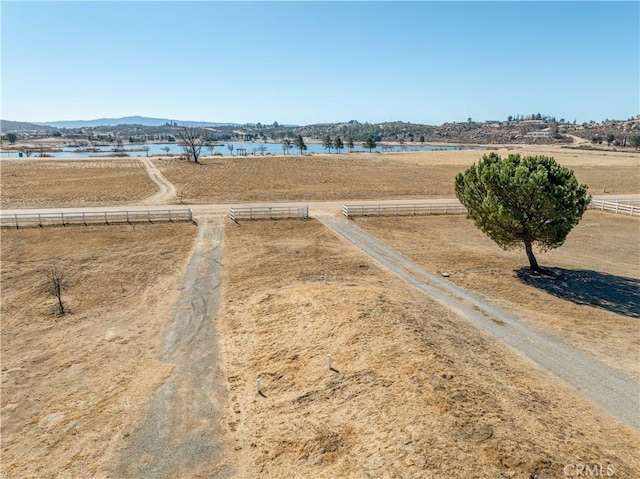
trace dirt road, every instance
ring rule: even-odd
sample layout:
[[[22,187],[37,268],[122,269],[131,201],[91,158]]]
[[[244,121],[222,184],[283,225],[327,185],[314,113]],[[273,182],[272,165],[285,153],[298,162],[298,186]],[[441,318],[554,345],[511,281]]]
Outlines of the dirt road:
[[[519,318],[499,308],[480,299],[440,277],[425,271],[410,260],[376,240],[347,220],[320,213],[317,218],[336,233],[349,241],[415,287],[423,291],[436,301],[472,323],[480,329],[493,335],[538,364],[590,399],[624,423],[636,429],[640,429],[640,416],[637,405],[639,385],[630,378],[524,322]]]
[[[226,398],[226,386],[219,370],[218,348],[214,322],[217,318],[220,302],[220,275],[224,233],[223,222],[220,218],[202,218],[199,235],[186,271],[182,295],[173,316],[165,331],[162,352],[162,361],[174,365],[173,373],[164,384],[158,388],[150,402],[145,424],[131,439],[129,446],[123,451],[119,463],[112,472],[112,477],[127,478],[230,477],[231,471],[225,460],[220,440],[219,413]]]
[[[164,203],[175,198],[176,196],[176,188],[156,167],[149,158],[140,158],[148,173],[150,178],[157,184],[160,190],[155,194],[144,201],[147,203],[155,204],[160,203]]]

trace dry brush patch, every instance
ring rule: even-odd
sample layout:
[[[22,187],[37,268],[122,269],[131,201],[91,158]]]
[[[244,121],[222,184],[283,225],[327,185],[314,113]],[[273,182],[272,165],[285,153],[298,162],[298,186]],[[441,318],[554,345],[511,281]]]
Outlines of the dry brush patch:
[[[564,465],[581,461],[613,465],[617,477],[635,476],[640,472],[640,463],[635,454],[640,443],[637,433],[621,425],[542,371],[417,292],[314,221],[282,221],[230,224],[226,231],[224,287],[225,311],[219,329],[231,397],[225,420],[228,438],[236,443],[235,462],[241,466],[237,477],[528,477],[561,477]],[[327,355],[331,354],[336,372],[328,371]],[[263,396],[256,394],[256,377],[260,377]]]
[[[102,477],[119,450],[144,419],[146,404],[155,389],[171,373],[171,368],[158,360],[164,325],[170,319],[173,303],[179,294],[183,270],[196,233],[193,225],[173,225],[101,226],[11,230],[3,230],[1,283],[2,301],[2,364],[1,437],[3,477]],[[69,313],[62,316],[56,315],[56,300],[45,293],[44,273],[54,267],[65,273],[69,285],[61,294]]]
[[[193,203],[256,202],[262,201],[341,200],[445,197],[454,197],[454,178],[489,151],[483,150],[462,150],[458,151],[442,151],[375,154],[344,154],[303,156],[289,155],[204,159],[201,166],[177,160],[155,160],[162,173],[175,184],[184,201]],[[589,186],[594,193],[602,193],[604,186],[612,194],[638,193],[640,182],[640,156],[629,153],[623,154],[566,151],[562,150],[498,149],[502,156],[510,153],[531,154],[544,154],[554,156],[562,164],[573,168],[579,180]]]
[[[0,163],[1,173],[1,193],[0,200],[2,208],[72,207],[93,206],[108,206],[120,204],[132,204],[154,194],[158,187],[152,182],[140,160],[118,160],[4,160]]]
[[[638,328],[640,317],[640,249],[638,245],[639,220],[597,211],[587,211],[579,224],[569,235],[564,246],[549,252],[536,254],[541,267],[551,269],[558,277],[554,279],[529,274],[526,256],[523,250],[504,251],[462,216],[362,218],[356,220],[357,225],[432,272],[448,272],[450,280],[511,311],[571,345],[588,353],[640,381],[640,332]]]

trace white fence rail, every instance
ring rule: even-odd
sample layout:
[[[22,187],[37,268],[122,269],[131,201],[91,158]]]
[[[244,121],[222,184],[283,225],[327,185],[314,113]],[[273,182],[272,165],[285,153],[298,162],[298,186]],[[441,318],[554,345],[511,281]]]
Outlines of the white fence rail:
[[[364,216],[414,215],[443,214],[463,214],[467,211],[465,207],[459,203],[430,203],[396,204],[358,205],[343,205],[342,209],[343,215],[347,217]],[[592,209],[607,211],[630,216],[640,216],[640,199],[630,198],[632,199],[596,200],[592,200],[589,206]]]
[[[257,206],[255,207],[232,207],[229,211],[229,216],[232,221],[237,222],[241,219],[257,220],[260,219],[281,219],[290,218],[301,219],[309,217],[309,213],[308,206]]]
[[[164,222],[193,221],[193,214],[191,209],[169,209],[167,210],[151,210],[88,212],[33,213],[0,213],[0,226],[5,227],[22,228],[20,227],[81,225],[98,224],[128,224],[146,222]]]
[[[608,198],[605,200],[597,200],[595,199],[591,201],[605,201],[611,203],[617,203],[621,204],[628,205],[640,206],[640,197],[636,198]]]
[[[632,216],[640,216],[640,203],[635,200],[620,200],[623,201],[628,201],[625,203],[614,201],[596,200],[592,200],[589,206],[591,209],[595,209],[603,211],[614,212],[614,213]]]
[[[343,215],[347,217],[362,216],[404,215],[450,214],[462,214],[467,212],[466,208],[459,203],[425,203],[403,204],[354,205],[343,205],[342,209]]]

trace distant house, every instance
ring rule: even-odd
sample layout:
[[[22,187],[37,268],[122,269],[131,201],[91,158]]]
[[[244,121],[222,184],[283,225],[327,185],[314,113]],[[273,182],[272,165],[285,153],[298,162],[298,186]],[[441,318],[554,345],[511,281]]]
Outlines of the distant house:
[[[550,136],[550,132],[547,130],[545,131],[536,131],[527,133],[526,136],[541,137],[548,137]]]

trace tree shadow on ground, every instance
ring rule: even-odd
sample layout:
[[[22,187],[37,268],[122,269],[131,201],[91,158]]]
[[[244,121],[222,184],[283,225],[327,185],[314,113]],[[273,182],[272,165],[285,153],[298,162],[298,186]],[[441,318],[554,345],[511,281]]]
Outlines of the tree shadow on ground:
[[[527,268],[522,268],[515,271],[519,279],[526,284],[545,291],[559,298],[567,300],[577,304],[595,307],[633,318],[640,318],[640,280],[635,278],[622,277],[589,270],[572,270],[560,268],[546,268],[543,273],[536,273]]]

